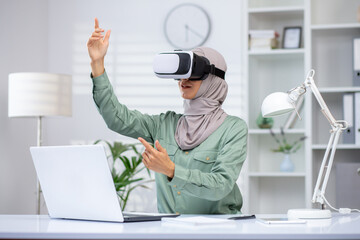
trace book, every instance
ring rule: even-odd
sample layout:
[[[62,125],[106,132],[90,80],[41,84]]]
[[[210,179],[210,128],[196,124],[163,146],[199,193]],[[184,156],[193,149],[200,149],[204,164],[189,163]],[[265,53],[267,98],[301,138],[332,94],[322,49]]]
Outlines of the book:
[[[360,92],[356,92],[355,94],[354,92],[354,125],[355,139],[355,143],[356,145],[360,145]]]
[[[251,50],[270,50],[277,47],[277,40],[275,39],[252,39],[250,45]]]
[[[278,43],[277,39],[279,35],[276,31],[272,30],[252,30],[250,31],[249,32],[249,48],[252,50],[270,50],[277,47]]]
[[[353,41],[353,85],[356,86],[360,86],[360,38],[354,38]]]
[[[255,38],[277,38],[279,36],[277,32],[274,30],[250,30],[249,33],[250,34],[250,38],[254,39]]]
[[[348,123],[348,127],[343,133],[343,143],[346,144],[355,144],[355,138],[354,119],[354,93],[347,93],[343,94],[343,119]]]

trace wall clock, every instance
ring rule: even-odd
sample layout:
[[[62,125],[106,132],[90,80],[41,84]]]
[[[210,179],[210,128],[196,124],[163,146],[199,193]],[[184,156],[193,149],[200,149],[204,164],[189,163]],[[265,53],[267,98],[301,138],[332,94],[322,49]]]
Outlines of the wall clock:
[[[184,3],[186,4],[181,4],[175,7],[170,11],[166,17],[164,24],[164,30],[165,36],[167,40],[171,45],[177,49],[188,50],[203,45],[209,37],[211,29],[211,24],[209,16],[205,10],[201,7],[197,5],[189,3]]]

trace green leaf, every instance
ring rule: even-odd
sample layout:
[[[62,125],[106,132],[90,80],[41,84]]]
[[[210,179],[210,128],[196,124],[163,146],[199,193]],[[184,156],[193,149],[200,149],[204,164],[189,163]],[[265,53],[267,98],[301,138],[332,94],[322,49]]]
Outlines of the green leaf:
[[[120,156],[122,157],[119,157],[121,161],[122,161],[125,168],[131,172],[132,169],[131,166],[129,159],[125,156]]]
[[[146,169],[148,173],[149,177],[151,177],[151,173],[149,169],[147,167]]]
[[[118,176],[117,179],[118,181],[122,181],[127,178],[130,178],[130,175],[129,171],[125,169],[120,175],[116,175]]]
[[[134,156],[132,157],[131,158],[132,168],[135,169],[138,165],[136,159],[136,157]]]
[[[298,145],[298,146],[291,151],[291,153],[295,153],[297,151],[301,148],[301,144]]]
[[[137,149],[135,144],[133,144],[130,146],[133,151],[138,155],[139,155],[139,153]]]
[[[114,183],[116,187],[121,186],[126,186],[132,183],[137,182],[143,180],[143,178],[137,178],[139,179],[134,179],[121,182]]]
[[[284,149],[287,150],[291,150],[292,146],[289,144],[285,144]]]
[[[118,155],[120,155],[128,150],[129,150],[128,146],[124,144],[123,144],[120,142],[114,142],[114,147],[116,150]]]

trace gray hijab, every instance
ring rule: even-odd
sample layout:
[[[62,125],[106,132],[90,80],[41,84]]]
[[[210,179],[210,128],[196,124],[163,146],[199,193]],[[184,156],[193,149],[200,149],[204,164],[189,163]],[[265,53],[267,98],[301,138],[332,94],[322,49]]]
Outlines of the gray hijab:
[[[210,73],[207,78],[203,80],[199,89],[195,97],[191,100],[185,99],[183,103],[184,111],[184,115],[179,119],[175,133],[175,139],[177,143],[182,150],[189,150],[194,148],[201,144],[205,140],[223,123],[227,115],[221,107],[227,95],[228,87],[226,81]],[[206,57],[210,62],[210,64],[214,64],[218,68],[226,72],[227,66],[225,61],[222,55],[213,49],[205,47],[200,47],[191,50],[198,55]]]

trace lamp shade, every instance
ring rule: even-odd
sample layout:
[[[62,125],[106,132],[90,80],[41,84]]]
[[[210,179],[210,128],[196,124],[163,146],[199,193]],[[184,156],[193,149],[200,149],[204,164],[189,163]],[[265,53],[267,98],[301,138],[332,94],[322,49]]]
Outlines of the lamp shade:
[[[11,73],[9,76],[8,117],[23,117],[46,116],[72,116],[72,79],[70,75],[43,73]]]
[[[294,110],[295,108],[291,102],[290,98],[289,98],[287,93],[281,92],[276,92],[267,96],[263,101],[261,108],[262,113],[263,117],[271,117],[280,115],[285,114]]]

